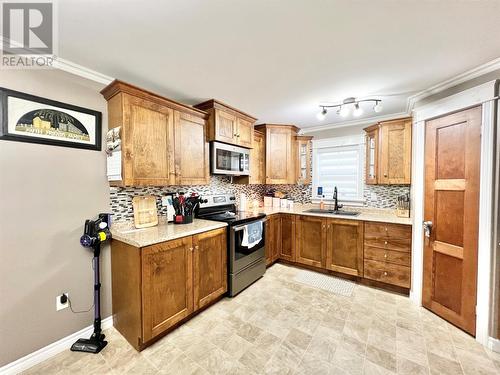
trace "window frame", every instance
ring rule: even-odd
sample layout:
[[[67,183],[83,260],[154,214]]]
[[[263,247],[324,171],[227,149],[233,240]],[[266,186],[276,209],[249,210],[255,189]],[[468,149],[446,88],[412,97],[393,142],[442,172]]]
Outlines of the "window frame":
[[[314,203],[319,203],[322,199],[317,194],[317,189],[319,185],[318,158],[318,150],[326,148],[332,148],[349,147],[353,150],[357,150],[359,155],[358,168],[359,173],[358,180],[359,188],[357,198],[353,199],[344,199],[339,197],[339,202],[355,206],[363,206],[365,202],[364,193],[365,186],[364,179],[365,155],[365,138],[362,134],[360,135],[336,137],[326,139],[312,140],[312,197],[311,201]],[[332,197],[324,197],[323,202],[333,202]]]

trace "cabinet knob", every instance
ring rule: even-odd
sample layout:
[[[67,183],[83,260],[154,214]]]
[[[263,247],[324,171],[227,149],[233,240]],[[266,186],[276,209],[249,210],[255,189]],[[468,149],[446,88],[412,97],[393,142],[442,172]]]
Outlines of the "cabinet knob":
[[[385,253],[384,256],[384,258],[387,258],[387,253]]]
[[[388,231],[388,227],[385,227],[385,231],[387,232]]]
[[[198,244],[197,246],[196,244],[195,249],[198,250],[199,248]]]
[[[384,173],[384,177],[388,177],[387,173]]]
[[[387,276],[387,272],[385,270],[384,275],[385,276]]]
[[[193,251],[193,247],[191,247],[188,249],[192,252]]]
[[[383,243],[386,245],[389,243],[386,241]]]
[[[237,133],[234,133],[233,136],[236,137],[238,136]]]

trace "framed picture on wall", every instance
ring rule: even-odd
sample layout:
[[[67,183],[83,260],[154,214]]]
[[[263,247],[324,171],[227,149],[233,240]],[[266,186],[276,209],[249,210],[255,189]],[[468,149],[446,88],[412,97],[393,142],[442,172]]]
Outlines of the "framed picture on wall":
[[[35,143],[50,145],[96,150],[101,151],[101,131],[102,113],[100,112],[48,99],[3,88],[0,88],[0,118],[1,122],[0,131],[0,140],[4,140]]]

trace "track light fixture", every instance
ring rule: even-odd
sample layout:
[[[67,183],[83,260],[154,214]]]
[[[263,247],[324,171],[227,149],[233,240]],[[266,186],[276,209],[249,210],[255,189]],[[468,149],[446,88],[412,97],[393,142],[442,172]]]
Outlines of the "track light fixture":
[[[381,112],[383,108],[380,99],[369,99],[357,100],[353,97],[350,97],[343,100],[342,103],[329,105],[320,105],[321,111],[317,115],[318,120],[322,121],[326,118],[327,110],[330,108],[337,108],[336,114],[342,117],[347,117],[350,113],[352,107],[354,108],[352,113],[355,117],[359,117],[364,113],[363,108],[360,107],[359,103],[366,102],[374,102],[373,110],[377,113]]]

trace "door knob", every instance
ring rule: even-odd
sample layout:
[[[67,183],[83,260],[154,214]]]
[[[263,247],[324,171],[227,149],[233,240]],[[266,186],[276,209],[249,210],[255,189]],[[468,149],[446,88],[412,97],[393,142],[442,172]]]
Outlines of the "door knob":
[[[423,224],[424,233],[425,237],[430,238],[432,230],[433,225],[432,221],[424,221]]]

